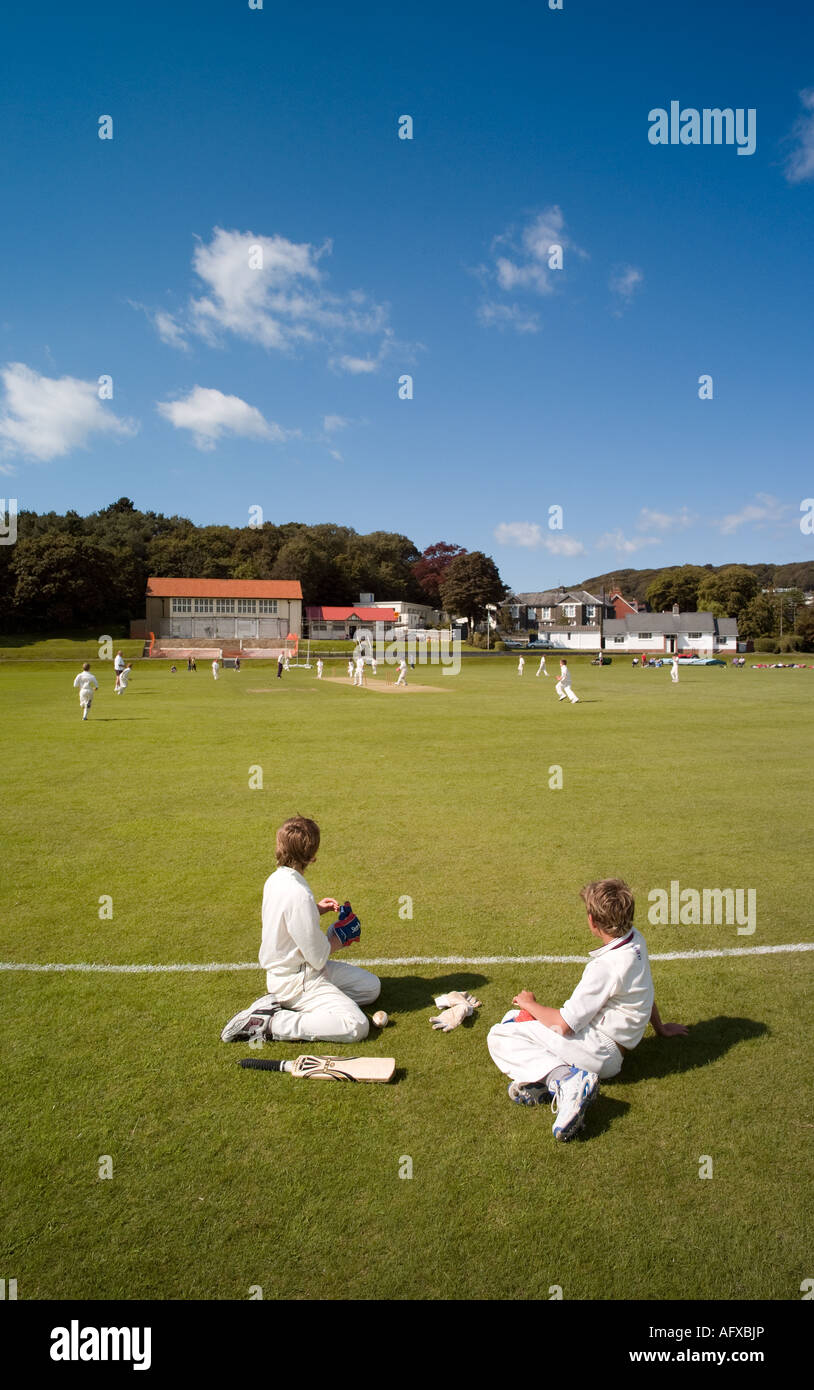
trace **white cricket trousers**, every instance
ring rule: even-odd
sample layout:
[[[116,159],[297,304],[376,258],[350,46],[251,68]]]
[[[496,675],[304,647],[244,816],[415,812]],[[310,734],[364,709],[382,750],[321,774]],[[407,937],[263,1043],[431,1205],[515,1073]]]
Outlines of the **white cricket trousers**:
[[[368,971],[345,962],[329,960],[322,971],[315,971],[307,965],[303,972],[303,987],[299,992],[286,998],[281,1009],[272,1018],[271,1031],[273,1040],[317,1040],[339,1043],[356,1042],[368,1037],[369,1021],[359,1006],[373,1003],[381,992],[381,983],[378,977]],[[267,972],[267,984],[270,994],[274,994],[274,977],[272,972]]]
[[[545,1080],[551,1071],[560,1065],[571,1065],[596,1074],[606,1079],[616,1075],[621,1070],[623,1055],[615,1043],[591,1027],[567,1038],[536,1021],[517,1023],[512,1020],[517,1011],[513,1009],[500,1024],[492,1027],[487,1037],[487,1044],[491,1057],[500,1070],[520,1084],[530,1084]]]
[[[571,684],[563,685],[561,681],[557,681],[555,688],[557,693],[561,698],[566,694],[571,703],[578,702],[577,698],[570,685]]]

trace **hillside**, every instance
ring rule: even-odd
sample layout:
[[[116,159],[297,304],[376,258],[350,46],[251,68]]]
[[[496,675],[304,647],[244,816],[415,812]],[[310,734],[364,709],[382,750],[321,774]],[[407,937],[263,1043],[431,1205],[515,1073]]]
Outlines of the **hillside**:
[[[654,579],[666,571],[680,566],[671,565],[658,568],[645,569],[621,568],[583,580],[580,586],[595,594],[603,585],[607,589],[612,585],[618,586],[625,597],[634,598],[644,604],[647,589]],[[814,589],[814,560],[777,565],[768,563],[746,564],[740,566],[755,573],[759,580],[761,588],[788,588],[797,587],[805,591]],[[709,564],[699,567],[715,574],[732,566],[728,565],[716,566]]]

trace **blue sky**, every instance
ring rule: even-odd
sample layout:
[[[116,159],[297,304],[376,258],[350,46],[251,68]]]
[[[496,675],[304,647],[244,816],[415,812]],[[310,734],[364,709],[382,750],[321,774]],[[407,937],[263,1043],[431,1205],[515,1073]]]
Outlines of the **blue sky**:
[[[664,3],[655,21],[651,0],[564,0],[561,12],[546,3],[378,5],[204,3],[62,6],[47,2],[4,19],[0,102],[3,217],[0,221],[0,490],[24,508],[91,511],[127,494],[139,507],[243,526],[259,504],[267,521],[331,521],[486,550],[514,589],[535,589],[626,566],[812,558],[814,541],[800,532],[800,502],[814,494],[811,311],[814,192],[814,15],[807,3]],[[675,100],[687,108],[755,109],[756,151],[739,156],[736,144],[650,144],[648,113]],[[113,117],[113,139],[98,139],[100,116]],[[397,138],[402,115],[413,117],[413,140]],[[712,400],[698,399],[701,375],[712,375]],[[413,376],[413,399],[398,399],[402,375]],[[98,398],[101,375],[113,377],[113,399]],[[563,268],[549,267],[552,245],[562,245]],[[549,528],[550,507],[562,507],[562,529]]]

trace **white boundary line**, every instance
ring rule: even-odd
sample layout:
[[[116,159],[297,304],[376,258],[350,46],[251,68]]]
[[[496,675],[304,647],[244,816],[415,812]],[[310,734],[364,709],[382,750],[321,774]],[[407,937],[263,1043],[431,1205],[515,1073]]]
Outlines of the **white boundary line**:
[[[127,974],[172,973],[206,973],[258,971],[262,969],[258,962],[150,964],[36,963],[0,962],[0,971],[43,973],[118,973]],[[588,956],[520,955],[514,956],[482,956],[478,957],[442,956],[361,959],[353,963],[365,966],[464,965],[469,966],[539,964],[586,964]],[[712,950],[702,950],[656,954],[649,957],[652,962],[713,959],[814,951],[814,943],[798,943]]]

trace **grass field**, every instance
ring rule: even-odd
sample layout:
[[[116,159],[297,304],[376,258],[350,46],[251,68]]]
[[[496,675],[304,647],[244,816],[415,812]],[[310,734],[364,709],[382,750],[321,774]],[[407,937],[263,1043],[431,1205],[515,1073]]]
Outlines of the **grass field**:
[[[17,1279],[20,1299],[247,1299],[258,1284],[266,1298],[429,1299],[547,1299],[556,1285],[567,1299],[796,1299],[810,1264],[812,1090],[809,1048],[811,953],[702,957],[653,964],[661,1017],[692,1025],[686,1040],[646,1037],[592,1107],[583,1136],[565,1146],[552,1140],[550,1112],[513,1106],[486,1049],[486,1034],[523,986],[559,1006],[580,978],[581,964],[473,964],[479,956],[586,955],[593,946],[577,891],[587,879],[620,874],[631,882],[651,954],[814,942],[810,825],[814,672],[684,668],[675,688],[666,671],[572,665],[579,706],[557,703],[553,684],[509,658],[467,659],[458,678],[417,670],[412,679],[441,693],[363,691],[255,662],[219,678],[137,661],[129,691],[114,699],[109,664],[86,724],[65,662],[0,663],[4,906],[0,960],[11,963],[224,964],[256,961],[263,880],[273,867],[273,829],[298,810],[319,820],[324,840],[310,878],[316,894],[351,898],[364,930],[347,960],[458,956],[459,964],[375,965],[393,1025],[352,1049],[397,1058],[397,1083],[386,1087],[326,1086],[237,1069],[244,1048],[219,1043],[224,1020],[265,989],[260,970],[159,973],[2,972],[3,1276]],[[740,936],[735,925],[648,926],[647,893],[675,879],[684,887],[757,889],[756,932]],[[478,1017],[448,1036],[430,1030],[434,993],[468,987],[483,1001]],[[291,1057],[308,1046],[273,1044],[265,1054]],[[112,898],[112,919],[98,916],[104,894]],[[99,1178],[103,1155],[112,1160],[112,1179]],[[712,1178],[698,1177],[704,1156],[712,1159]]]

